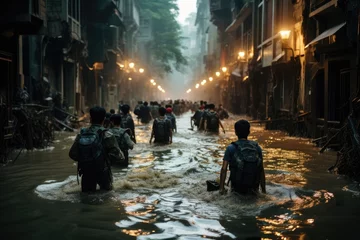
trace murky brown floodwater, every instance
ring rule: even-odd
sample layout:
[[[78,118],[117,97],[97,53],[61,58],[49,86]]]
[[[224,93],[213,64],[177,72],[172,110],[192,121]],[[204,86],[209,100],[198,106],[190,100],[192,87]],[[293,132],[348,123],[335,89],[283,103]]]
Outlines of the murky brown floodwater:
[[[164,147],[148,145],[150,126],[137,126],[138,141],[135,150],[131,152],[132,163],[128,169],[114,169],[115,189],[110,192],[99,192],[91,195],[81,194],[75,177],[76,167],[68,157],[68,151],[76,134],[58,133],[56,143],[49,149],[23,153],[15,163],[1,168],[0,177],[1,193],[0,197],[1,215],[0,223],[2,239],[171,239],[339,239],[360,239],[357,232],[360,220],[360,197],[356,185],[326,171],[335,161],[335,153],[316,154],[318,150],[305,139],[291,138],[278,131],[266,131],[260,126],[253,126],[251,138],[259,141],[264,150],[265,165],[268,193],[256,200],[230,195],[222,196],[217,192],[207,192],[205,181],[218,178],[225,147],[236,138],[232,130],[234,120],[229,120],[225,123],[228,133],[217,137],[197,133],[188,129],[190,113],[178,118],[178,132],[175,136],[173,145]]]

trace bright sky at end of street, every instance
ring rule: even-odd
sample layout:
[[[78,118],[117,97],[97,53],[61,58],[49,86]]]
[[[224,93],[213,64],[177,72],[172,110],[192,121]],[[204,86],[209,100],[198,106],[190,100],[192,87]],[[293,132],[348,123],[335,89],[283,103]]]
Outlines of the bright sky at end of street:
[[[181,23],[185,23],[185,19],[187,18],[190,13],[195,12],[196,12],[196,0],[177,0],[179,8],[179,12],[178,21]]]

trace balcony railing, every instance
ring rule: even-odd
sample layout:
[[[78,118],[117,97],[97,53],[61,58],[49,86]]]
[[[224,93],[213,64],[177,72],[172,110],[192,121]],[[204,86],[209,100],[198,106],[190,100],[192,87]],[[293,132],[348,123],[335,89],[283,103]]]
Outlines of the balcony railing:
[[[68,22],[71,30],[71,34],[72,38],[79,40],[81,39],[81,26],[79,22],[72,17],[70,16],[68,16]]]
[[[311,11],[313,11],[319,8],[328,3],[334,1],[332,0],[311,0],[310,7]]]

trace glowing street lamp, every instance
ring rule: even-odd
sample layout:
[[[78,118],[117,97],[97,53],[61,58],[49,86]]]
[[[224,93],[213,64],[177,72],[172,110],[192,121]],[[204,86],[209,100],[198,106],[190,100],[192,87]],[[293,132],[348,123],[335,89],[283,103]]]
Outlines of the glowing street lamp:
[[[245,52],[243,51],[241,51],[239,53],[238,52],[239,58],[243,59],[245,56]]]
[[[155,82],[154,79],[151,79],[150,82],[153,83]]]
[[[132,81],[132,78],[130,77],[127,79],[130,81]]]
[[[281,37],[282,40],[286,40],[290,38],[290,35],[291,31],[289,30],[281,30],[279,33]]]
[[[136,65],[132,62],[128,64],[130,65],[129,66],[130,68],[134,68],[135,66]]]
[[[144,71],[143,67],[142,69],[141,67],[139,70],[140,73],[143,73]]]
[[[224,73],[227,72],[227,68],[226,67],[222,67],[222,70]]]
[[[213,78],[211,77],[209,77],[209,81],[213,81]]]
[[[216,72],[216,76],[219,77],[221,73],[220,72]]]
[[[151,83],[155,86],[156,86],[156,82]]]
[[[196,88],[199,88],[200,85],[198,84],[196,84]]]

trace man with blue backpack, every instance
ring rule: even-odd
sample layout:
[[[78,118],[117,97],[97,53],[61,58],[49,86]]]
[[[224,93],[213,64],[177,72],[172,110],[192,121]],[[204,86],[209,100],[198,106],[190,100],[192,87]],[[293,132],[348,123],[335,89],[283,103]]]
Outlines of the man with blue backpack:
[[[77,162],[77,175],[81,177],[81,184],[82,192],[92,192],[96,190],[96,186],[99,185],[102,190],[112,190],[112,181],[111,162],[119,162],[124,161],[124,157],[113,134],[102,126],[104,122],[106,113],[105,109],[97,106],[90,109],[91,122],[91,126],[87,128],[83,128],[77,136],[74,143],[71,148],[69,154],[70,158]]]
[[[250,132],[250,123],[245,120],[241,120],[235,123],[235,132],[238,137],[238,141],[231,143],[227,148],[224,155],[220,178],[220,192],[222,195],[225,191],[225,182],[228,165],[230,170],[230,179],[232,192],[233,191],[240,194],[257,194],[259,190],[259,186],[261,187],[262,193],[266,193],[265,180],[265,176],[263,164],[263,159],[261,147],[259,146],[257,142],[253,141],[247,139]]]

